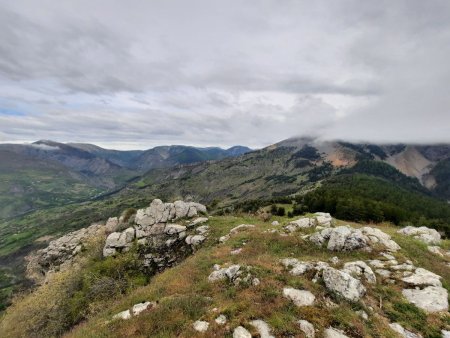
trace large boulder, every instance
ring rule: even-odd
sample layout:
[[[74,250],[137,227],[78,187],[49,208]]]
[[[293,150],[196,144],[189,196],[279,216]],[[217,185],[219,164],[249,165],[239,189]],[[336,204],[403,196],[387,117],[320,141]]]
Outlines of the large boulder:
[[[448,293],[446,289],[438,286],[429,286],[423,289],[404,289],[402,292],[403,296],[410,302],[414,304],[418,307],[430,313],[444,311],[448,311]]]
[[[346,272],[342,271],[329,267],[322,270],[322,275],[326,288],[331,291],[335,292],[346,299],[354,302],[359,300],[366,293],[366,289],[359,280],[353,277]]]
[[[407,227],[401,229],[397,232],[408,236],[411,236],[416,239],[420,240],[428,244],[439,244],[441,240],[441,236],[438,231],[435,230],[424,226],[420,227],[407,226]]]

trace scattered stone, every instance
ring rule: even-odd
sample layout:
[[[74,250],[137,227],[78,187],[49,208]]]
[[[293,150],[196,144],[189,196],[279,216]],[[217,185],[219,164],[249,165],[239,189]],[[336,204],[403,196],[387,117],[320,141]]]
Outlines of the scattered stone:
[[[315,330],[313,324],[305,320],[299,320],[298,323],[301,331],[305,334],[306,338],[315,338]]]
[[[418,307],[430,313],[444,311],[448,311],[448,293],[446,289],[438,286],[429,286],[421,290],[419,289],[404,289],[402,292],[403,296],[410,302],[414,304]]]
[[[146,310],[151,307],[155,306],[156,304],[152,302],[150,302],[146,301],[148,302],[139,303],[134,305],[131,310],[131,311],[134,317],[135,316],[139,315],[142,312]]]
[[[249,323],[249,324],[256,328],[261,338],[276,338],[272,335],[271,334],[271,330],[268,324],[262,320],[254,320]]]
[[[422,268],[417,268],[414,273],[408,277],[403,278],[402,281],[408,284],[415,286],[442,286],[440,280],[442,277],[432,272]]]
[[[208,330],[209,324],[208,322],[204,321],[197,320],[193,325],[194,330],[204,333],[205,332]]]
[[[346,335],[341,331],[331,327],[324,331],[324,338],[350,338]]]
[[[423,337],[419,334],[416,334],[403,328],[399,323],[391,323],[389,325],[392,330],[400,334],[402,337],[407,338],[421,338]]]
[[[208,281],[210,282],[214,282],[227,279],[230,281],[234,281],[234,280],[238,275],[239,277],[241,266],[239,265],[231,265],[230,267],[226,268],[220,268],[220,265],[218,269],[217,270],[217,266],[213,267],[216,269],[208,276]]]
[[[215,320],[215,322],[219,325],[225,325],[227,321],[227,319],[225,315],[222,314],[218,316]]]
[[[274,221],[270,224],[273,226],[278,226],[279,224],[279,222],[278,221]]]
[[[430,252],[435,254],[441,257],[444,257],[444,255],[441,251],[440,247],[438,246],[427,246],[428,251],[430,251]]]
[[[450,331],[445,330],[441,330],[442,338],[450,338]]]
[[[251,334],[248,330],[241,326],[239,326],[235,328],[233,332],[233,338],[252,338]]]
[[[361,310],[355,312],[364,320],[367,321],[369,319],[368,315],[365,311]]]
[[[381,269],[385,268],[385,264],[379,260],[370,260],[368,261],[369,265],[373,266],[374,268]]]
[[[119,313],[118,313],[112,317],[113,320],[117,319],[121,319],[126,320],[131,318],[131,312],[130,310],[126,310]]]
[[[360,229],[364,235],[367,236],[372,244],[373,245],[377,243],[385,247],[388,251],[395,252],[401,249],[399,245],[394,241],[392,240],[390,235],[387,234],[379,229],[371,227],[364,227]]]
[[[237,255],[241,253],[243,249],[242,248],[238,248],[236,249],[231,251],[230,254],[233,255]]]
[[[439,244],[441,240],[441,236],[438,231],[435,230],[424,226],[420,227],[407,226],[407,227],[401,229],[396,232],[409,236],[411,236],[414,238],[422,241],[428,244]]]
[[[207,238],[203,235],[195,235],[191,236],[187,236],[185,240],[186,243],[192,246],[197,246],[204,242],[206,239]]]
[[[315,300],[315,296],[309,291],[305,290],[300,290],[288,287],[283,289],[283,296],[293,301],[296,306],[300,307],[305,306],[309,306],[313,304]]]
[[[360,299],[365,294],[366,290],[360,281],[356,279],[349,274],[343,271],[342,271],[329,267],[323,270],[322,274],[325,285],[328,289],[339,294],[349,301],[356,301]]]
[[[223,235],[225,236],[221,236],[219,239],[219,242],[222,243],[223,243],[229,240],[230,239],[230,235]]]
[[[209,226],[205,225],[201,226],[195,229],[195,230],[198,234],[202,235],[206,234],[209,230]]]

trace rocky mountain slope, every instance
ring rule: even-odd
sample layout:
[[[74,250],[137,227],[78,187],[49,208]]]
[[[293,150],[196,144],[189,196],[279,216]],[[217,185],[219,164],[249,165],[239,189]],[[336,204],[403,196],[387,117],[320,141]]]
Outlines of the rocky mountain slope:
[[[52,241],[48,247],[30,256],[29,272],[43,283],[34,292],[16,300],[0,321],[1,337],[40,337],[44,336],[89,337],[314,337],[448,337],[450,330],[448,299],[450,275],[450,242],[433,229],[410,227],[400,228],[387,224],[363,224],[343,222],[326,213],[309,214],[292,219],[285,216],[261,217],[269,212],[270,206],[261,207],[258,217],[245,214],[222,216],[208,216],[202,204],[179,201],[169,204],[155,199],[148,207],[139,210],[127,209],[120,215]]]
[[[0,219],[14,216],[40,208],[67,204],[92,198],[102,193],[109,192],[121,186],[129,180],[139,176],[153,168],[166,168],[172,166],[226,158],[236,156],[249,151],[249,148],[238,146],[226,150],[219,148],[199,148],[184,146],[174,146],[158,147],[144,151],[125,151],[109,150],[90,144],[66,144],[45,140],[41,140],[29,145],[15,144],[0,144]]]

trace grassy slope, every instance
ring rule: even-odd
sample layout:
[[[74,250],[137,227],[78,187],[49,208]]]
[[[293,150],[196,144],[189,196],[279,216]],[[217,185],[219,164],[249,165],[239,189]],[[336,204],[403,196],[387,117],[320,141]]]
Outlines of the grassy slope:
[[[152,278],[149,285],[135,288],[122,297],[116,297],[91,305],[88,321],[80,324],[69,333],[67,337],[193,337],[202,336],[192,330],[192,323],[200,318],[211,323],[219,313],[224,313],[229,319],[228,326],[222,327],[212,323],[207,335],[230,336],[230,329],[242,324],[251,330],[247,323],[250,319],[260,318],[268,322],[274,330],[275,336],[289,335],[302,336],[295,320],[308,319],[320,330],[331,325],[343,329],[350,337],[396,337],[387,327],[388,320],[395,320],[413,331],[422,331],[426,337],[436,337],[436,332],[445,325],[445,318],[438,315],[426,316],[423,312],[408,304],[402,299],[399,286],[385,284],[368,287],[368,295],[359,303],[348,303],[329,294],[320,283],[316,284],[311,282],[312,275],[294,277],[288,274],[277,261],[281,258],[295,257],[301,260],[327,260],[336,254],[343,262],[376,257],[377,252],[369,253],[357,252],[334,253],[314,246],[300,238],[301,233],[283,238],[277,234],[263,233],[270,225],[248,216],[211,217],[211,233],[206,244],[193,255],[179,265]],[[411,259],[416,266],[424,267],[442,276],[445,288],[450,289],[450,272],[444,261],[428,252],[423,244],[415,240],[396,234],[396,228],[385,224],[379,224],[382,230],[392,234],[403,249],[396,255],[399,260]],[[39,311],[46,311],[41,298],[49,293],[43,292],[37,298],[20,301],[9,310],[0,327],[6,337],[19,337],[34,331],[29,325],[36,319],[29,315],[40,306]],[[234,263],[253,266],[252,273],[262,281],[258,287],[238,287],[225,283],[208,283],[207,278],[214,264]],[[298,308],[282,297],[282,288],[286,286],[308,289],[316,295],[318,301],[314,306]],[[144,300],[159,301],[158,308],[127,321],[110,321],[112,315]],[[257,228],[239,233],[223,244],[217,244],[217,237],[226,234],[232,227],[242,223],[257,224]],[[375,310],[367,323],[353,311],[361,309],[368,311],[369,305]],[[324,301],[327,296],[339,303],[339,309],[326,308]],[[51,285],[45,287],[56,295],[65,290]],[[243,246],[243,252],[239,255],[231,255],[230,250]],[[286,217],[276,217],[283,225],[289,221]],[[443,246],[450,247],[450,242],[444,241]],[[212,308],[217,308],[219,312],[213,312]],[[20,320],[22,325],[15,325]]]

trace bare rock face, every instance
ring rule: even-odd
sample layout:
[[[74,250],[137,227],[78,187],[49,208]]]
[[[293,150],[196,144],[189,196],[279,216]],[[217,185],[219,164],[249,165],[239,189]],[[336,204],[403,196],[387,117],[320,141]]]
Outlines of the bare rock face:
[[[323,270],[322,274],[325,285],[328,289],[335,292],[350,301],[358,301],[366,293],[366,289],[358,279],[356,279],[349,274],[343,271],[342,271],[329,267]]]
[[[209,227],[205,225],[199,226],[209,220],[205,217],[196,218],[192,221],[188,222],[184,225],[173,223],[175,219],[196,217],[200,213],[206,212],[206,207],[198,203],[190,202],[177,201],[173,203],[164,203],[158,199],[153,200],[148,208],[138,210],[134,219],[135,223],[125,230],[121,232],[113,232],[107,237],[103,251],[105,257],[122,253],[127,251],[134,245],[138,245],[140,253],[143,259],[144,266],[148,269],[158,271],[174,264],[188,255],[206,239]],[[201,227],[201,231],[196,230]]]
[[[420,240],[428,244],[439,244],[441,240],[441,236],[437,230],[429,228],[423,226],[419,227],[408,226],[406,227],[401,229],[397,232],[408,236],[411,236],[416,239]]]
[[[27,257],[28,262],[27,267],[27,277],[39,284],[44,282],[48,273],[63,270],[70,267],[89,239],[90,238],[101,236],[105,233],[105,226],[101,224],[92,224],[91,226],[75,231],[69,233],[57,239],[51,241],[48,246]]]

